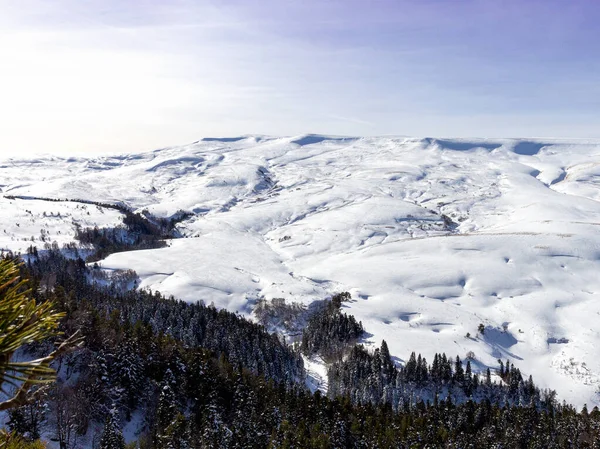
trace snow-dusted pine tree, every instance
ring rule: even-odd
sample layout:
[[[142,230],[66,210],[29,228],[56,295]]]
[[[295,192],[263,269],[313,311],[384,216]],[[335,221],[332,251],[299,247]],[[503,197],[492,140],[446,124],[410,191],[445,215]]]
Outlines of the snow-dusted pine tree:
[[[100,443],[100,449],[125,449],[125,441],[120,428],[118,425],[116,417],[117,411],[113,408],[107,417],[104,429]]]

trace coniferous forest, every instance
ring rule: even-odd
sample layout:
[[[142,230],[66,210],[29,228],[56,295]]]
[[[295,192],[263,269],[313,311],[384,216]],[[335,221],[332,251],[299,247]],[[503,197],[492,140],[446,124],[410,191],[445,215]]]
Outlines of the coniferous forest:
[[[357,343],[365,330],[353,317],[343,313],[343,302],[350,298],[348,293],[337,294],[308,316],[300,341],[290,346],[280,336],[267,332],[266,327],[229,312],[199,302],[190,304],[149,291],[125,288],[118,278],[102,279],[96,268],[75,255],[51,246],[42,251],[32,248],[19,269],[37,301],[52,300],[66,315],[61,326],[65,336],[80,331],[85,339],[82,348],[61,358],[56,367],[59,381],[36,397],[35,401],[9,412],[8,429],[30,440],[51,439],[62,449],[89,446],[102,449],[125,448],[417,448],[426,447],[465,448],[600,448],[600,410],[578,410],[556,401],[554,391],[542,390],[508,361],[475,373],[471,361],[447,354],[436,354],[430,363],[419,354],[412,353],[405,364],[395,365],[385,341],[373,352]],[[319,355],[329,362],[327,394],[307,390],[302,355]],[[120,238],[117,233],[84,231],[80,234],[110,248],[110,238]],[[44,354],[54,342],[27,346],[27,353]],[[129,437],[127,447],[123,431],[134,422],[143,431]],[[138,239],[144,246],[148,239]]]

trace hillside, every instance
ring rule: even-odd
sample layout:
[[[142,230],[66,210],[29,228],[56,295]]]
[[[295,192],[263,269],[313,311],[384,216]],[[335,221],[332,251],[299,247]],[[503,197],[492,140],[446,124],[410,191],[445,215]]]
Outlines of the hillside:
[[[352,293],[353,301],[344,304],[345,311],[360,320],[367,332],[365,343],[378,346],[384,338],[393,356],[404,357],[415,350],[430,358],[437,352],[475,356],[474,368],[496,367],[498,358],[506,359],[536,379],[537,385],[556,389],[560,398],[579,406],[600,404],[600,362],[595,356],[600,337],[596,323],[600,314],[600,245],[597,237],[600,223],[600,141],[455,140],[399,138],[354,138],[309,135],[286,138],[258,136],[203,140],[189,145],[144,153],[92,158],[0,158],[0,248],[25,252],[28,246],[55,241],[60,245],[73,241],[76,226],[116,226],[122,213],[109,207],[78,202],[50,202],[32,198],[70,199],[120,205],[159,217],[172,218],[184,211],[193,214],[176,226],[183,239],[174,239],[164,248],[115,253],[99,263],[104,269],[134,269],[142,286],[189,301],[200,300],[249,316],[258,298],[282,298],[307,304],[344,290]]]

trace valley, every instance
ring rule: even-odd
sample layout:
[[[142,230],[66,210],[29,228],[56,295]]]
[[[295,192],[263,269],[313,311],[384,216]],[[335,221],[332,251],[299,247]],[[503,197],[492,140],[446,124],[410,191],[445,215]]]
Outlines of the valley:
[[[447,139],[388,137],[355,138],[308,135],[285,138],[262,136],[202,140],[189,145],[141,153],[88,158],[0,158],[0,249],[24,254],[30,246],[74,244],[76,228],[118,226],[124,215],[117,209],[67,200],[112,204],[156,218],[185,217],[175,225],[177,235],[163,247],[114,253],[97,263],[104,270],[136,270],[139,288],[146,288],[190,302],[200,301],[254,319],[253,309],[259,300],[279,298],[308,305],[345,290],[352,294],[352,300],[343,304],[343,310],[363,323],[366,333],[362,343],[373,350],[385,339],[397,363],[404,364],[411,351],[418,351],[431,360],[435,352],[473,356],[474,371],[498,367],[498,359],[508,360],[525,373],[533,375],[539,387],[556,389],[560,398],[579,407],[600,405],[600,362],[595,356],[600,334],[597,324],[600,313],[600,141],[585,140]]]

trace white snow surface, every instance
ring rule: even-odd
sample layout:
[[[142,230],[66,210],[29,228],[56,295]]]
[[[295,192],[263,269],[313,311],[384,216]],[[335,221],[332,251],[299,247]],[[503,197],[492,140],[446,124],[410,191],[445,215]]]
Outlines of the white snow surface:
[[[60,246],[74,241],[77,226],[83,228],[96,226],[101,227],[110,227],[122,224],[122,214],[114,209],[73,202],[53,202],[38,200],[28,200],[10,199],[0,196],[0,252],[7,251],[24,254],[30,246],[34,246],[41,250],[48,244],[55,242]]]
[[[182,210],[195,214],[178,226],[185,238],[173,240],[167,248],[112,254],[100,264],[107,269],[135,269],[143,286],[189,301],[201,300],[250,316],[255,300],[262,297],[309,303],[340,291],[350,291],[354,299],[343,307],[367,328],[366,345],[379,345],[384,338],[399,362],[415,350],[431,361],[435,351],[463,357],[471,350],[482,366],[497,367],[497,358],[509,359],[540,386],[556,389],[560,398],[577,405],[600,405],[600,325],[600,141],[576,140],[357,138],[306,135],[286,138],[262,136],[202,140],[186,146],[112,157],[24,159],[0,157],[0,188],[5,195],[78,199],[120,203],[167,218]],[[12,248],[32,243],[18,240],[39,234],[41,207],[50,210],[77,204],[0,199],[0,247]],[[61,217],[44,218],[49,224],[71,230],[73,210],[61,211]],[[89,220],[102,226],[119,220],[117,211],[97,211]],[[24,210],[37,210],[36,218],[24,228],[28,214]],[[486,328],[483,336],[476,331],[481,322]],[[15,216],[22,226],[14,227]]]

